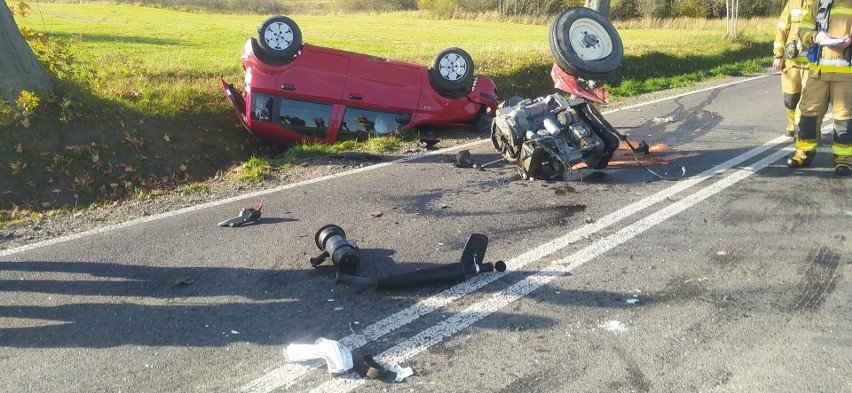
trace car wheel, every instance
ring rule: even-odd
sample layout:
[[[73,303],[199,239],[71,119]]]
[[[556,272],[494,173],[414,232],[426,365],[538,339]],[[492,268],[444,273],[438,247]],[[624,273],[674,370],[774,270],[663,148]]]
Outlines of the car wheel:
[[[559,15],[551,26],[549,40],[551,51],[558,66],[568,73],[576,77],[588,79],[602,79],[617,70],[621,65],[623,58],[623,45],[618,33],[612,24],[605,17],[591,9],[583,7],[573,7],[566,10]]]
[[[435,91],[444,96],[455,98],[469,94],[472,90],[474,77],[474,64],[470,55],[462,49],[453,47],[445,49],[438,53],[433,60],[432,65],[429,71],[430,80]]]
[[[258,31],[258,41],[262,49],[268,57],[278,60],[288,61],[294,58],[302,48],[302,37],[301,32],[297,24],[291,19],[285,16],[274,16],[267,19],[260,27]]]

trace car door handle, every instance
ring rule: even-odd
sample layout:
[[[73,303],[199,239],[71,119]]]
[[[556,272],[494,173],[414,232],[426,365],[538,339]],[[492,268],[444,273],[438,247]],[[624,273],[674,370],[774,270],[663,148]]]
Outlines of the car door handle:
[[[364,98],[359,94],[354,94],[354,93],[349,95],[349,99],[356,100],[361,100]]]
[[[284,90],[291,91],[295,91],[296,89],[295,85],[289,84],[282,84],[281,88]]]

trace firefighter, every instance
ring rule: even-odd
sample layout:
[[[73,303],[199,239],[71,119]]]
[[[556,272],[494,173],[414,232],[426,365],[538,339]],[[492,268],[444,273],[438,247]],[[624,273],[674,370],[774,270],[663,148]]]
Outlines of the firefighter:
[[[835,174],[848,177],[852,172],[852,70],[848,48],[852,42],[852,0],[813,0],[811,7],[800,23],[799,36],[802,43],[808,46],[809,72],[807,84],[803,90],[799,106],[801,113],[797,126],[796,152],[787,161],[787,167],[796,168],[810,164],[814,158],[820,138],[819,120],[824,116],[830,103],[832,107],[833,127],[833,138],[832,151],[834,156]]]
[[[781,71],[781,84],[784,104],[787,114],[788,122],[785,132],[787,136],[795,137],[795,125],[798,120],[798,113],[797,109],[803,87],[806,83],[808,70],[808,59],[797,34],[803,15],[807,13],[812,0],[788,0],[780,16],[775,37],[773,52],[774,57],[772,71]]]

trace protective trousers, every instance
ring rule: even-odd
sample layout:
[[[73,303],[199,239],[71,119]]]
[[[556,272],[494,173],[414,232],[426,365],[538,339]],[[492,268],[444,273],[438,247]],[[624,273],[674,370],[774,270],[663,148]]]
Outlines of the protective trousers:
[[[799,105],[801,113],[798,125],[798,131],[795,158],[804,163],[809,163],[813,158],[820,141],[820,121],[827,111],[829,103],[831,103],[834,130],[832,149],[835,165],[843,165],[852,166],[852,80],[832,80],[832,75],[822,74],[814,71],[810,75],[804,88]]]
[[[791,132],[795,130],[795,126],[798,122],[799,116],[798,106],[803,88],[807,81],[808,74],[807,65],[800,66],[791,60],[788,60],[785,65],[781,73],[781,83],[783,95],[784,105],[786,109],[788,120],[788,124],[785,130],[787,132]]]

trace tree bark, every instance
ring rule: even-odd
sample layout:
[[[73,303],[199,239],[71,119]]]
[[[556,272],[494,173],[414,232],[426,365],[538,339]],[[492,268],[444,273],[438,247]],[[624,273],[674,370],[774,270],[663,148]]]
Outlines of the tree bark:
[[[608,19],[609,18],[610,4],[610,0],[585,0],[585,7],[590,8],[596,11],[600,14]]]
[[[54,85],[54,81],[37,58],[19,30],[17,25],[9,8],[5,4],[0,7],[0,57],[0,100],[14,101],[23,90],[40,93],[52,92]]]

